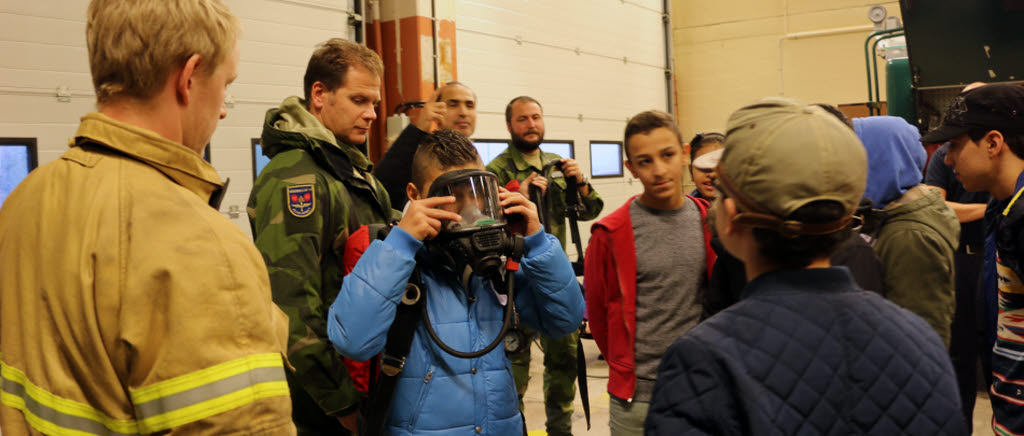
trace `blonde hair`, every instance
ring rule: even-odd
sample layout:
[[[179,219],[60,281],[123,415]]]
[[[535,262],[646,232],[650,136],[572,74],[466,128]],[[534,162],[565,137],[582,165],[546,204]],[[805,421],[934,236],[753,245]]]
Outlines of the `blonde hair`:
[[[179,68],[193,55],[199,55],[202,60],[202,75],[211,74],[226,58],[235,47],[241,28],[239,21],[220,0],[91,0],[87,14],[86,33],[90,67],[98,103],[105,103],[116,97],[150,98],[157,93],[174,69]]]
[[[356,65],[365,69],[377,77],[382,77],[384,68],[382,60],[377,53],[363,45],[340,38],[333,38],[318,45],[310,59],[304,77],[304,98],[309,103],[313,84],[319,81],[323,84],[327,91],[331,92],[345,85],[346,74],[350,66]]]

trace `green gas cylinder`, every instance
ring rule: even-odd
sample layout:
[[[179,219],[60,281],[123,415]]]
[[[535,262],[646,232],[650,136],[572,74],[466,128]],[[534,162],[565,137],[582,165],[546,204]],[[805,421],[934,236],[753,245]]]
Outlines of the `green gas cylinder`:
[[[917,117],[915,101],[912,85],[912,80],[909,59],[905,57],[892,57],[886,56],[886,83],[887,115],[903,117],[910,124],[917,125]]]

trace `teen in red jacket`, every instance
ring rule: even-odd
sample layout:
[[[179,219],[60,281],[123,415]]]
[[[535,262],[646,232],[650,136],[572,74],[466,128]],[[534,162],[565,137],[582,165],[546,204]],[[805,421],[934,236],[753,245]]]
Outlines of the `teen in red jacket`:
[[[698,321],[701,313],[700,294],[706,291],[709,273],[715,257],[710,245],[710,235],[703,224],[707,208],[706,201],[683,195],[682,186],[685,154],[678,129],[669,115],[658,111],[647,111],[634,116],[627,125],[625,134],[626,166],[643,184],[645,192],[632,198],[611,214],[594,224],[585,259],[585,286],[590,329],[610,368],[608,391],[612,397],[609,423],[613,434],[641,434],[661,356],[672,342]]]

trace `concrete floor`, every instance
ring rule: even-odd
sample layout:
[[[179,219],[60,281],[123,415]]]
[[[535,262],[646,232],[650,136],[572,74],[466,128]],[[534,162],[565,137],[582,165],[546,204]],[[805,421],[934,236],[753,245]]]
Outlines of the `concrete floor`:
[[[607,390],[608,367],[605,361],[597,359],[599,351],[594,341],[583,339],[583,343],[587,364],[588,385],[591,410],[591,430],[588,431],[579,393],[575,401],[576,407],[573,417],[573,432],[574,436],[589,435],[599,435],[606,436],[611,433],[608,426],[609,412],[609,397]],[[531,354],[531,378],[529,387],[524,397],[526,421],[529,436],[546,436],[545,425],[545,416],[542,386],[543,354],[535,340]]]
[[[591,408],[591,430],[587,429],[581,401],[578,394],[576,400],[576,410],[573,416],[573,433],[577,436],[606,436],[611,433],[608,427],[609,407],[609,396],[606,390],[608,371],[608,367],[605,361],[597,359],[599,352],[594,341],[584,339],[583,344],[587,359],[588,386]],[[535,341],[531,356],[531,382],[524,398],[526,419],[529,436],[546,436],[544,423],[545,417],[542,388],[543,355]],[[977,435],[990,434],[992,412],[987,393],[979,391],[974,413],[974,428]]]
[[[591,428],[588,432],[579,394],[576,399],[576,411],[573,417],[573,433],[577,436],[606,436],[611,433],[608,427],[609,405],[609,398],[606,388],[608,373],[608,367],[605,361],[597,359],[599,352],[593,340],[582,340],[587,359],[588,386],[592,413]],[[542,353],[535,341],[531,356],[531,382],[524,399],[526,411],[526,419],[529,436],[546,436],[544,424],[545,418],[542,389]],[[990,434],[992,411],[987,394],[979,391],[974,414],[974,428],[977,434]]]
[[[973,427],[975,434],[985,434],[994,433],[991,422],[993,413],[990,401],[987,392],[978,392],[973,417]]]

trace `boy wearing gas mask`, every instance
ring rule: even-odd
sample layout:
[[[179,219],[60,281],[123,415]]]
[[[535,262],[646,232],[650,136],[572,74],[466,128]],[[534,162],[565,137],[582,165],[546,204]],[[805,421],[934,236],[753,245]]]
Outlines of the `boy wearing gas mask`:
[[[387,409],[384,433],[419,434],[472,429],[477,434],[511,435],[524,431],[509,359],[500,345],[508,328],[519,322],[552,336],[564,336],[579,327],[585,306],[573,270],[557,239],[543,231],[534,205],[521,195],[498,187],[495,175],[485,171],[474,147],[464,136],[448,129],[425,137],[413,159],[412,182],[406,187],[410,203],[403,217],[383,241],[374,241],[361,257],[328,313],[328,334],[339,353],[353,360],[366,360],[384,351],[381,361],[383,372],[396,379]],[[412,340],[404,356],[394,355],[388,341],[396,335],[392,323],[401,324],[404,309],[420,303],[422,316],[413,326]]]

